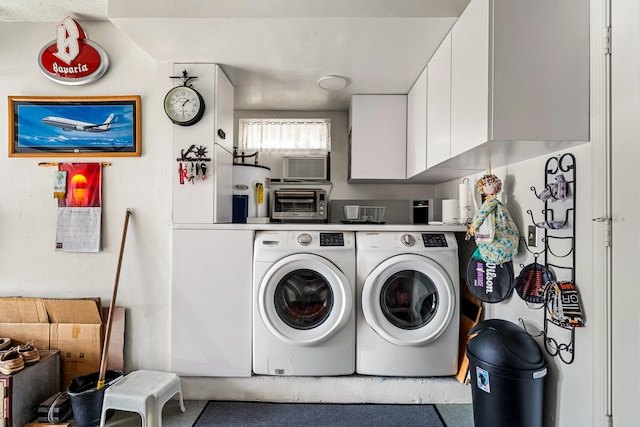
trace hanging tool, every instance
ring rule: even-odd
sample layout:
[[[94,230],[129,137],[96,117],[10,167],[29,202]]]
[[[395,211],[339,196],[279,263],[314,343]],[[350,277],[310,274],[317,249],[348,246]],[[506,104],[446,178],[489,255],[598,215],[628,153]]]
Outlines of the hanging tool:
[[[131,213],[131,209],[127,207],[124,223],[118,262],[117,265],[115,281],[109,310],[107,323],[105,332],[105,336],[102,354],[98,381],[96,386],[96,390],[100,390],[104,387],[107,364],[107,358],[110,340],[110,337],[117,293],[122,262],[128,226],[129,218]]]
[[[179,178],[180,184],[184,184],[185,172],[184,174],[185,170],[184,171],[183,167],[182,163],[179,163],[179,170],[178,168]]]

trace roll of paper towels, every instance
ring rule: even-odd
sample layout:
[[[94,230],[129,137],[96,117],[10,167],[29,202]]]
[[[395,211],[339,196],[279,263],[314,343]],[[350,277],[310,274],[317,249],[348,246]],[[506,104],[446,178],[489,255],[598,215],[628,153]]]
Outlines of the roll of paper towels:
[[[468,219],[473,218],[474,214],[478,210],[478,206],[471,187],[469,182],[459,184],[459,205],[461,209],[462,214],[460,216],[461,218]]]
[[[442,219],[444,223],[449,224],[453,224],[459,221],[459,216],[458,212],[459,208],[459,199],[446,199],[442,201]]]

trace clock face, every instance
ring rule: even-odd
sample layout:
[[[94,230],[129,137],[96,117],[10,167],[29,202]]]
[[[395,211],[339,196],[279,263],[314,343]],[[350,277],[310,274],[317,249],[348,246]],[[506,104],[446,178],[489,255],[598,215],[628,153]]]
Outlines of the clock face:
[[[197,123],[202,117],[204,113],[205,107],[204,101],[199,93],[195,90],[186,86],[177,86],[170,90],[165,97],[164,104],[164,108],[167,115],[173,122],[179,125],[188,126]]]

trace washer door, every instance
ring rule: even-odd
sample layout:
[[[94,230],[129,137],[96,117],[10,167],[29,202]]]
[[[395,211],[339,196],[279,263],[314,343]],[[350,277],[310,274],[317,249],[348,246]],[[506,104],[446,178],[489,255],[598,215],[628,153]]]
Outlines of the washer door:
[[[335,334],[348,320],[353,308],[353,301],[351,287],[347,278],[334,264],[320,256],[306,253],[290,255],[279,260],[268,270],[260,283],[257,293],[258,301],[258,309],[263,322],[269,331],[283,342],[294,345],[314,345],[326,340]]]
[[[455,312],[456,299],[452,281],[444,269],[431,259],[415,254],[404,254],[389,258],[380,264],[368,275],[363,286],[362,297],[362,310],[367,323],[383,338],[391,343],[401,346],[417,346],[426,344],[438,338],[448,326]]]

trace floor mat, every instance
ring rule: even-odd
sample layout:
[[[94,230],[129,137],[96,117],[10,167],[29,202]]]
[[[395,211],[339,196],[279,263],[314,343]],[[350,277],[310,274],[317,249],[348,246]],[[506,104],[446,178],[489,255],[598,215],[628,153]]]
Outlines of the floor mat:
[[[326,404],[292,403],[239,402],[231,401],[209,401],[193,427],[221,426],[226,427],[305,427],[309,426],[354,427],[394,426],[429,427],[445,427],[437,411],[433,405],[416,404],[407,405],[393,404]]]

